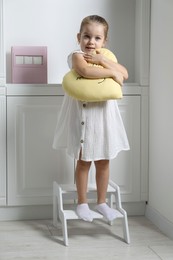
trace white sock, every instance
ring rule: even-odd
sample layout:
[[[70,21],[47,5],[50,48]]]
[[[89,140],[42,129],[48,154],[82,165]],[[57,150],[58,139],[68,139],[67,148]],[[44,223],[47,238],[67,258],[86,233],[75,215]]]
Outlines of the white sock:
[[[93,220],[92,213],[87,203],[82,203],[84,204],[79,204],[76,209],[76,212],[79,218],[83,219],[81,220],[92,222]]]
[[[111,208],[105,203],[100,203],[102,204],[98,204],[96,207],[96,210],[100,213],[109,221],[111,221],[115,219],[121,215],[121,213],[118,213],[120,212],[116,210]]]

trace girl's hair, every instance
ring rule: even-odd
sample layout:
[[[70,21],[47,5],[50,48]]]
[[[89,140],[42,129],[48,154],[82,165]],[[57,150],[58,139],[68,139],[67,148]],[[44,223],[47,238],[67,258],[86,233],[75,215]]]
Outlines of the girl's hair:
[[[85,25],[90,23],[93,22],[99,23],[103,25],[104,27],[105,39],[107,39],[108,32],[109,26],[107,22],[103,17],[96,15],[91,15],[86,17],[82,20],[81,24],[79,33],[80,32],[81,33],[83,29],[83,28]]]

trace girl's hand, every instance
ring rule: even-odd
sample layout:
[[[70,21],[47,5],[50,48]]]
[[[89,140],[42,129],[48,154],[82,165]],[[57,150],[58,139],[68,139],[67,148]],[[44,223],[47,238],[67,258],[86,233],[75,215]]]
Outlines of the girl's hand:
[[[101,65],[101,61],[103,60],[103,55],[98,51],[95,52],[97,53],[86,54],[88,53],[83,54],[83,56],[86,62],[94,64]]]
[[[114,72],[114,76],[112,77],[114,81],[115,81],[122,86],[123,84],[124,78],[122,73],[120,72]]]

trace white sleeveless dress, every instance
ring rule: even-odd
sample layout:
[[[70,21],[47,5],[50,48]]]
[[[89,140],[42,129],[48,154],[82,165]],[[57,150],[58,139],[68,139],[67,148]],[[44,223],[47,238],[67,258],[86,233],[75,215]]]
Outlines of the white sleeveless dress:
[[[116,100],[110,100],[102,102],[85,102],[79,101],[65,94],[63,102],[60,113],[58,119],[53,142],[53,148],[55,149],[66,148],[69,155],[75,159],[79,160],[79,155],[81,150],[81,159],[85,161],[95,161],[105,159],[111,159],[115,158],[120,151],[125,150],[129,150],[129,144],[126,133]],[[70,54],[68,58],[68,63],[71,70],[72,59],[72,55],[75,51]]]

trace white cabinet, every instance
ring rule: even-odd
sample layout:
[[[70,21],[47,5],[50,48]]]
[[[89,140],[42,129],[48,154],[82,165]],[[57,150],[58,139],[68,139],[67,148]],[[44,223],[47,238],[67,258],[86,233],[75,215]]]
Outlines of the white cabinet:
[[[6,97],[2,95],[2,97],[0,94],[0,206],[6,205]]]
[[[8,172],[8,205],[31,205],[52,204],[52,185],[54,180],[61,183],[70,183],[74,182],[74,163],[72,159],[66,155],[66,153],[64,149],[57,151],[53,150],[52,144],[57,117],[57,112],[61,106],[62,100],[62,96],[7,96],[7,126]]]
[[[60,183],[68,184],[69,183],[74,183],[74,161],[66,153],[64,149],[58,151],[52,150],[52,144],[57,117],[57,112],[61,106],[63,97],[59,96],[7,96],[7,125],[8,171],[8,205],[29,205],[52,204],[52,184],[54,180]],[[141,96],[126,96],[118,103],[127,133],[130,145],[130,151],[123,151],[118,154],[117,158],[111,161],[110,172],[111,179],[120,185],[122,196],[122,201],[127,202],[131,202],[140,201],[141,188],[140,151],[140,118]],[[95,182],[94,166],[92,168],[89,182]]]

